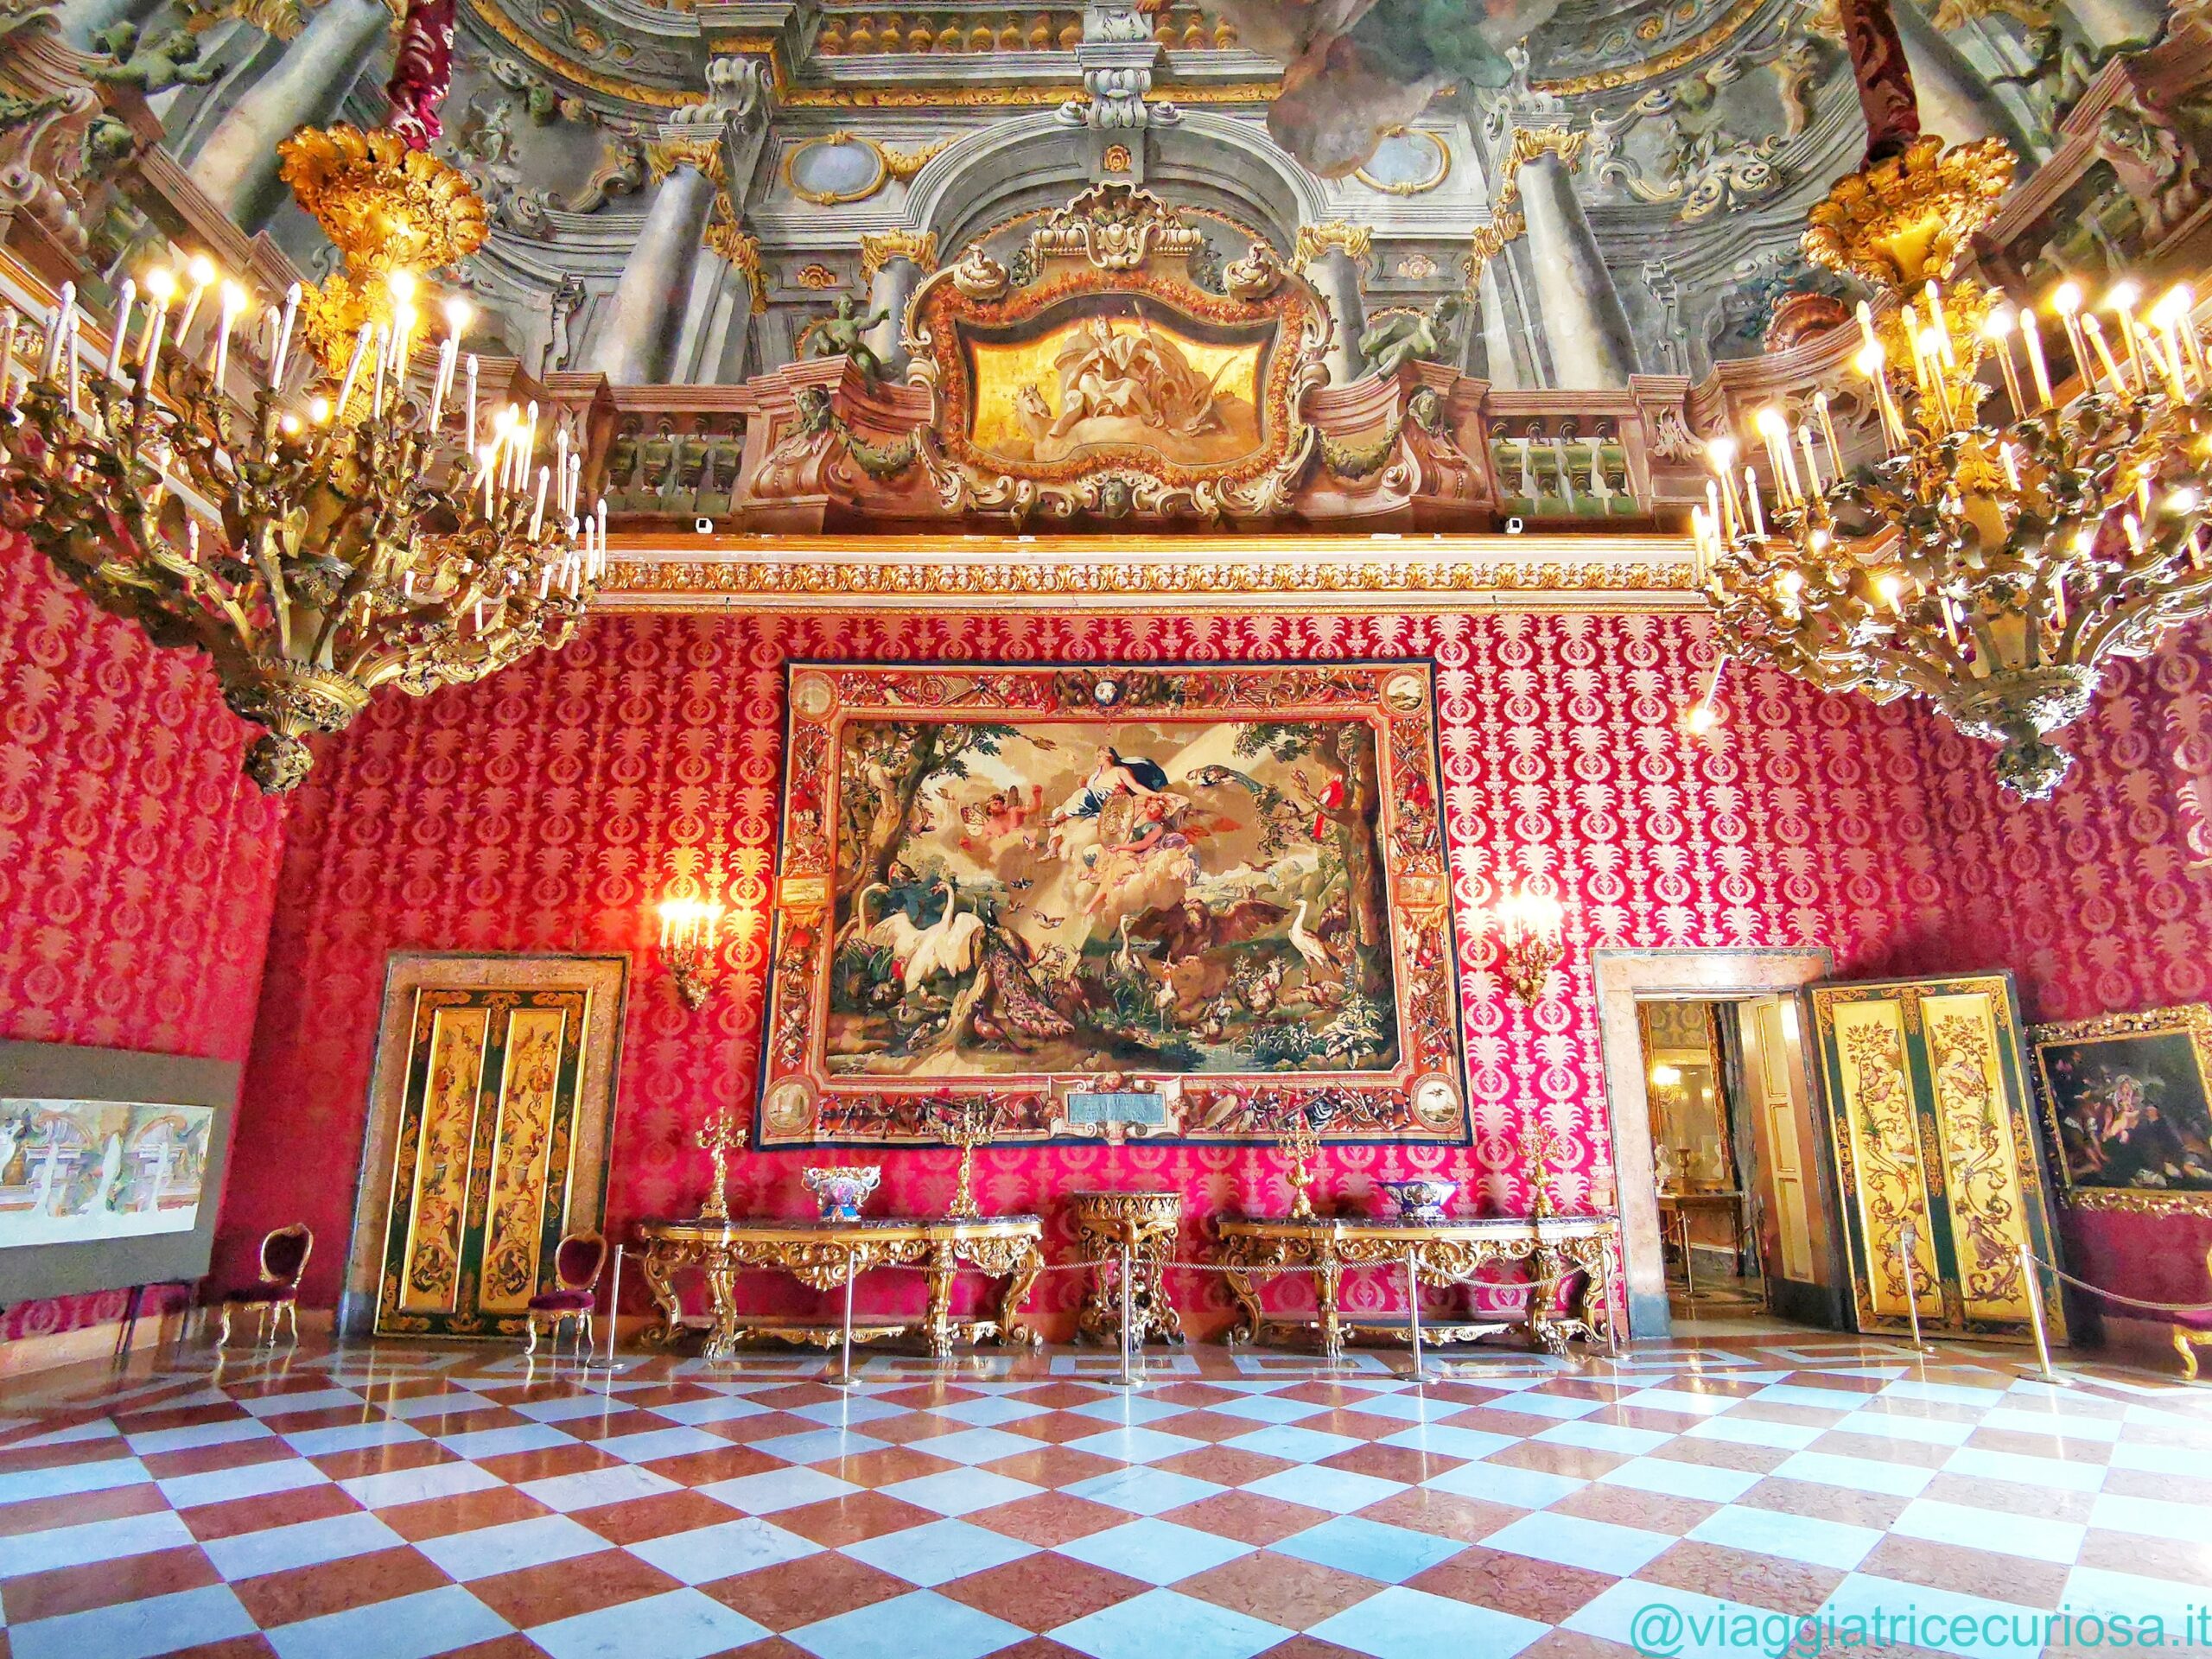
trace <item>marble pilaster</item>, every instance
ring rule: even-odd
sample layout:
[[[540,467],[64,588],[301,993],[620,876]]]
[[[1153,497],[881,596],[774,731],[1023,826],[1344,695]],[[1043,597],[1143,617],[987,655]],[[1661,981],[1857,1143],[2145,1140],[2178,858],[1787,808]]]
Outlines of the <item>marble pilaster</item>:
[[[715,200],[720,160],[712,128],[652,147],[648,154],[659,179],[639,236],[626,261],[607,310],[596,328],[586,365],[616,384],[650,384],[668,378],[677,340],[690,304],[704,235]]]
[[[885,318],[863,337],[883,366],[886,378],[895,379],[902,376],[909,361],[904,346],[904,319],[906,309],[925,276],[936,268],[936,239],[933,232],[918,236],[899,231],[861,237],[861,270],[868,289],[865,309],[869,315],[881,310]]]
[[[1573,154],[1574,145],[1538,148],[1522,162],[1517,175],[1519,201],[1524,215],[1541,328],[1550,348],[1555,386],[1567,389],[1622,387],[1640,367],[1633,336],[1619,296],[1560,149]]]

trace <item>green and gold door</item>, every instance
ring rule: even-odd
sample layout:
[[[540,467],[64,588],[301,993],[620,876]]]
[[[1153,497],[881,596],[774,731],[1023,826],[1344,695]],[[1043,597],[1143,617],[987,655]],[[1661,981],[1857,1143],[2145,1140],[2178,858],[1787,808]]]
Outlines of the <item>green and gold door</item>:
[[[397,1139],[376,1323],[378,1333],[469,1337],[522,1332],[524,1310],[547,1274],[568,1218],[588,991],[433,988],[417,994]]]
[[[1955,978],[1826,984],[1811,991],[1831,1141],[1839,1178],[1859,1329],[1869,1332],[1909,1332],[1913,1300],[1923,1333],[2026,1340],[2031,1334],[2029,1282],[2020,1264],[2023,1244],[2046,1263],[2058,1261],[2046,1182],[2029,1101],[2019,1022],[2009,975],[1992,974]],[[2063,1307],[2047,1276],[2041,1276],[2042,1305],[2051,1341],[2065,1340]]]

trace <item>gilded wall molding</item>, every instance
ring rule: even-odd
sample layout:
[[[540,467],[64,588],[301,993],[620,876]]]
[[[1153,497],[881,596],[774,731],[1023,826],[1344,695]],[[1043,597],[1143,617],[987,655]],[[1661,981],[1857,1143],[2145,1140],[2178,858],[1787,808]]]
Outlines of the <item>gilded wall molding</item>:
[[[935,232],[916,232],[898,229],[862,234],[859,239],[861,281],[865,284],[872,282],[883,267],[892,260],[902,258],[911,261],[925,273],[935,272],[938,264],[938,239]]]
[[[1293,270],[1299,271],[1329,251],[1341,252],[1357,263],[1367,261],[1371,257],[1373,232],[1370,227],[1354,226],[1339,219],[1319,224],[1301,224],[1298,229],[1290,263]]]
[[[1518,174],[1522,164],[1547,153],[1556,156],[1570,173],[1579,165],[1588,140],[1588,132],[1571,130],[1562,123],[1539,128],[1515,128],[1499,166],[1500,179],[1493,205],[1502,211],[1519,200]]]

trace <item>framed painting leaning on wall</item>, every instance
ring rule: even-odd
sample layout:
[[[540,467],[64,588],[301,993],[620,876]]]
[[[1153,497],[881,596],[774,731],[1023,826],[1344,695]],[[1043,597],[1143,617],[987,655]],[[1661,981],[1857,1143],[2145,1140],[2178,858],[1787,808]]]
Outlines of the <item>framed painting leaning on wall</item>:
[[[2192,1004],[2031,1027],[2030,1034],[2045,1123],[2051,1135],[2065,1202],[2077,1208],[2212,1215],[2212,1005]]]

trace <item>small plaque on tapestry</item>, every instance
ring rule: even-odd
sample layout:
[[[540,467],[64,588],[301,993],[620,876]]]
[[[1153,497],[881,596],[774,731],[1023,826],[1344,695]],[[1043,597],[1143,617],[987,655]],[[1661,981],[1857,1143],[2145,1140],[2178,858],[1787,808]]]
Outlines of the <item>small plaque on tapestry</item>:
[[[1072,1126],[1103,1125],[1113,1122],[1147,1128],[1163,1128],[1169,1123],[1165,1099],[1154,1092],[1095,1092],[1071,1090],[1065,1096],[1066,1120]]]

